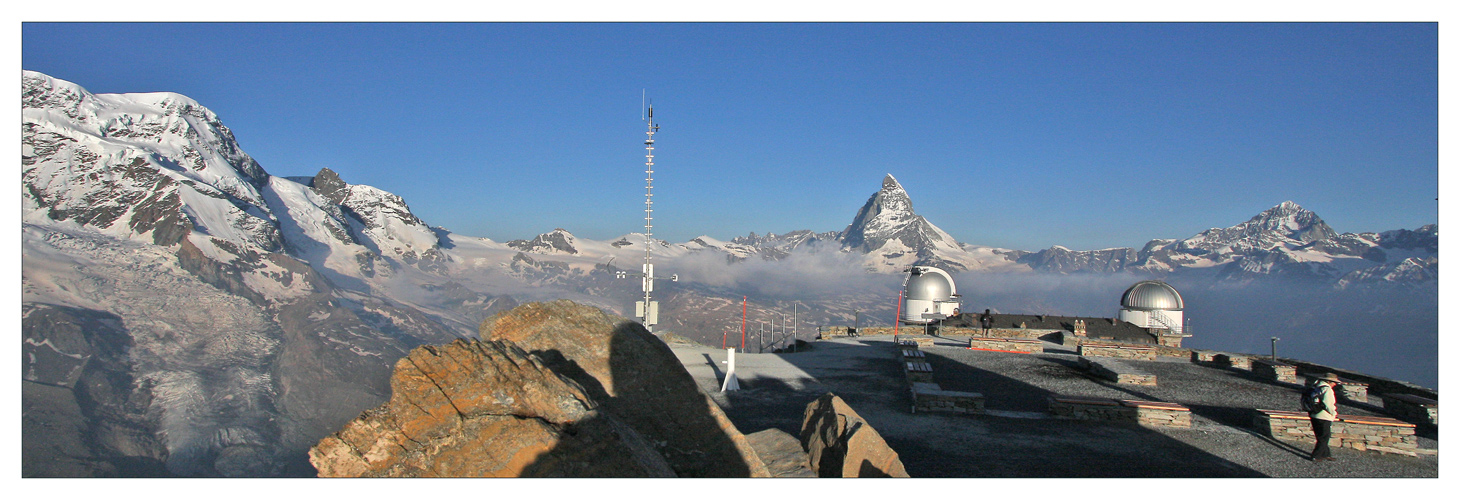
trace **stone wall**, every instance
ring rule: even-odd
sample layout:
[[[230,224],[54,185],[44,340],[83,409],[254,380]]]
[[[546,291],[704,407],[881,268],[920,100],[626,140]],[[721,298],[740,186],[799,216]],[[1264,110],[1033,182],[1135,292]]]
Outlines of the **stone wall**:
[[[1297,384],[1296,367],[1293,365],[1268,359],[1259,358],[1252,360],[1250,367],[1253,373],[1261,377],[1269,378],[1280,382]]]
[[[1153,345],[1152,347],[1158,357],[1166,357],[1186,359],[1191,359],[1192,355],[1192,350],[1187,348],[1182,348],[1178,346]]]
[[[1145,426],[1188,428],[1192,426],[1190,409],[1183,405],[1172,403],[1145,401],[1121,400],[1123,406],[1134,408],[1136,413],[1135,417],[1138,424]]]
[[[1205,364],[1218,364],[1217,356],[1225,353],[1208,350],[1198,350],[1194,349],[1190,351],[1190,360],[1192,363]]]
[[[1389,418],[1339,415],[1339,420],[1332,424],[1332,435],[1329,443],[1331,447],[1343,447],[1365,451],[1416,456],[1415,451],[1418,447],[1414,425]],[[1311,444],[1317,443],[1309,417],[1304,413],[1258,409],[1254,418],[1254,427],[1274,438]]]
[[[1054,329],[1004,328],[990,328],[986,334],[981,328],[959,327],[944,327],[939,330],[939,335],[946,337],[958,336],[992,338],[1035,339],[1054,333],[1064,332],[1064,330]]]
[[[1157,376],[1114,359],[1093,359],[1081,356],[1079,360],[1080,366],[1095,375],[1121,384],[1152,386],[1157,386]]]
[[[1243,355],[1224,353],[1219,353],[1214,356],[1214,360],[1217,365],[1247,370],[1251,370],[1252,357]]]
[[[1138,346],[1130,344],[1115,344],[1086,342],[1079,345],[1078,352],[1079,356],[1093,356],[1143,360],[1155,360],[1155,349],[1149,346]]]
[[[1021,353],[1044,353],[1043,342],[1036,340],[1021,339],[1009,338],[994,338],[970,337],[969,349],[988,350]]]
[[[1123,400],[1052,395],[1047,400],[1050,413],[1056,418],[1081,420],[1132,422],[1145,426],[1191,428],[1190,409],[1180,404],[1153,401]]]
[[[933,383],[915,382],[911,384],[914,403],[912,412],[942,412],[964,414],[980,414],[984,412],[984,396],[980,393],[944,390],[938,385]]]
[[[868,336],[871,335],[885,335],[889,336],[894,335],[894,328],[889,326],[887,327],[864,327],[857,330],[858,335]],[[905,325],[898,328],[897,332],[901,334],[919,334],[923,332],[922,326],[915,326],[909,327]]]
[[[822,326],[817,328],[820,338],[824,339],[840,337],[846,337],[851,336],[852,328],[844,326]]]
[[[1382,398],[1385,411],[1408,421],[1438,426],[1438,401],[1406,394],[1382,394]]]

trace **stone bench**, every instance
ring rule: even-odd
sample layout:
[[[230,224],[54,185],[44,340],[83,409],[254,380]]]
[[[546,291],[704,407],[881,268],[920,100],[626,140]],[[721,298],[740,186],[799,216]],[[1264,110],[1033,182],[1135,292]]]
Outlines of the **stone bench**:
[[[939,385],[928,382],[913,382],[911,386],[914,403],[912,411],[916,413],[920,411],[927,412],[941,412],[965,414],[983,414],[985,399],[982,393],[943,390]]]
[[[1219,353],[1213,356],[1214,362],[1219,365],[1247,370],[1251,369],[1252,358],[1246,356],[1223,353]]]
[[[930,337],[905,337],[900,340],[901,344],[905,346],[910,345],[914,345],[919,347],[934,346],[934,339]]]
[[[932,372],[932,368],[930,364],[924,361],[908,361],[904,363],[906,376],[910,382],[933,382]]]
[[[970,337],[968,349],[1016,353],[1029,353],[1036,354],[1044,352],[1043,343],[1038,340],[1007,338]]]
[[[1190,428],[1191,424],[1190,409],[1181,404],[1162,402],[1134,400],[1121,400],[1075,396],[1053,395],[1047,399],[1049,411],[1055,418],[1067,419],[1132,422],[1145,426],[1176,427]]]
[[[1408,421],[1438,426],[1438,404],[1437,400],[1406,394],[1382,394],[1382,398],[1385,411]]]
[[[1279,382],[1297,384],[1296,366],[1278,361],[1267,359],[1255,359],[1251,361],[1250,369],[1253,373],[1259,376],[1272,379]]]
[[[1190,360],[1192,363],[1205,364],[1218,364],[1217,355],[1225,354],[1217,351],[1203,350],[1191,350]]]
[[[1144,371],[1114,359],[1093,359],[1085,357],[1079,357],[1079,363],[1082,368],[1101,378],[1107,379],[1120,384],[1151,386],[1157,386],[1157,377],[1153,374]]]
[[[1154,347],[1125,344],[1094,343],[1086,342],[1079,345],[1077,352],[1080,356],[1092,356],[1144,360],[1156,360],[1156,353]]]
[[[1362,451],[1372,451],[1381,453],[1417,456],[1418,443],[1415,434],[1415,425],[1390,418],[1347,415],[1340,414],[1332,426],[1332,435],[1329,442],[1330,447],[1344,447]],[[1254,426],[1273,438],[1312,444],[1317,442],[1308,414],[1300,412],[1258,409],[1254,418]]]

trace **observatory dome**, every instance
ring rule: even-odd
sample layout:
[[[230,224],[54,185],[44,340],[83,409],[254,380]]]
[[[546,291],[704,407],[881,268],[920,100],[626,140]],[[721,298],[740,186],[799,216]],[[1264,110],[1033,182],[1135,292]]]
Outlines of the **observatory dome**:
[[[905,284],[906,294],[906,299],[913,300],[944,301],[949,300],[953,292],[952,284],[948,277],[941,273],[933,272],[921,272],[923,273],[910,275]]]
[[[1155,310],[1180,311],[1184,309],[1184,303],[1179,293],[1170,285],[1162,281],[1149,280],[1139,282],[1130,287],[1123,295],[1121,301],[1121,306],[1126,309],[1137,310]]]

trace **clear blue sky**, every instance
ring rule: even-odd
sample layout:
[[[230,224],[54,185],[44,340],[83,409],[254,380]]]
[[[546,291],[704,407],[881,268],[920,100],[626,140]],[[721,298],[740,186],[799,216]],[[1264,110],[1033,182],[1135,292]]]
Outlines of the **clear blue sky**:
[[[1315,211],[1340,232],[1381,231],[1438,222],[1438,25],[1434,24],[33,24],[22,25],[22,66],[79,84],[95,93],[171,91],[189,95],[216,112],[253,157],[274,175],[309,175],[327,166],[347,180],[399,193],[429,224],[500,241],[529,237],[559,227],[596,240],[642,229],[643,153],[640,96],[647,89],[663,127],[657,137],[656,236],[681,242],[704,233],[722,240],[749,233],[842,230],[889,172],[907,187],[916,210],[963,242],[1032,251],[1057,244],[1077,249],[1140,245],[1152,238],[1186,237],[1210,227],[1233,225],[1287,199]]]

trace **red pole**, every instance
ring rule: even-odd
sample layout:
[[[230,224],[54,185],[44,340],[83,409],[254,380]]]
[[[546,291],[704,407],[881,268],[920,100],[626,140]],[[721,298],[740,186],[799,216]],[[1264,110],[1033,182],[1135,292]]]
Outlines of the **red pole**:
[[[897,315],[894,320],[894,340],[896,341],[898,334],[898,326],[900,322],[900,314],[902,303],[903,292],[900,290],[897,305]]]
[[[727,347],[727,343],[728,331],[727,331],[722,334],[722,349],[726,349]]]
[[[743,296],[742,321],[742,336],[740,345],[743,352],[745,348],[746,322],[746,316],[748,308],[748,297]]]

